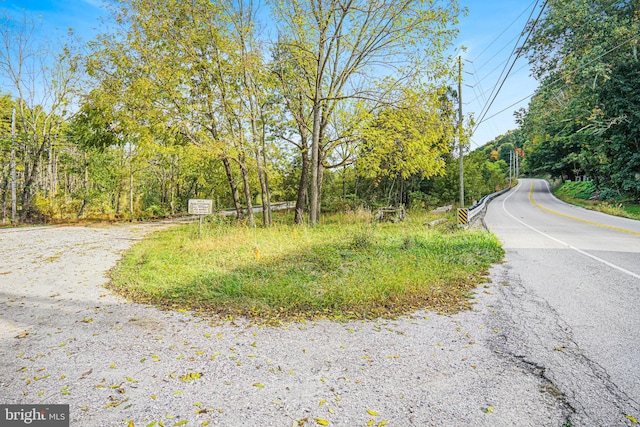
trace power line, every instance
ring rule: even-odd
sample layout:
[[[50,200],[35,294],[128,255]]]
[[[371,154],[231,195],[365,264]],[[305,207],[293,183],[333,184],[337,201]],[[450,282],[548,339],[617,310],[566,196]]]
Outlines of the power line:
[[[558,77],[547,85],[547,87],[551,86],[563,81],[563,77],[576,73],[582,69],[608,54],[629,43],[636,39],[640,39],[640,34],[637,34],[625,41],[617,45],[584,64],[569,72],[565,72],[563,76]],[[532,97],[536,94],[537,90],[529,95],[519,100],[505,108],[481,121],[486,121],[502,113],[524,101]]]
[[[537,0],[533,0],[509,25],[497,36],[491,41],[489,45],[472,60],[472,62],[476,60],[494,44],[509,28],[514,25],[517,21],[531,6],[535,1],[537,4]]]
[[[521,37],[521,34],[515,36],[510,40],[499,50],[476,69],[479,71],[481,69],[490,62],[507,47],[511,45],[513,41],[517,39],[519,37]],[[490,75],[495,69],[491,71],[489,73]]]
[[[479,96],[476,93],[476,98],[473,99],[469,101],[471,103],[477,100],[481,97],[483,98],[482,103],[483,101],[486,105],[486,99],[484,96],[486,93],[486,91],[482,91]],[[529,66],[529,63],[525,63],[515,71],[516,74],[525,68]],[[477,80],[476,85],[480,85],[481,81],[485,79],[484,78],[480,80],[475,79]],[[474,85],[470,87],[474,88]],[[474,89],[474,93],[475,95],[475,91]],[[479,88],[482,89],[482,87]]]
[[[499,85],[497,83],[490,95],[491,101],[482,110],[474,130],[475,131],[480,124],[484,121],[484,118],[493,104],[505,82],[520,56],[520,52],[518,48],[518,43],[517,43],[510,57],[515,53],[518,52],[514,60]],[[524,46],[533,32],[549,0],[545,0],[536,19],[531,26],[523,44]],[[537,6],[538,2],[537,0],[529,19],[526,21],[529,23]],[[506,65],[505,67],[498,80],[500,80],[506,69]]]

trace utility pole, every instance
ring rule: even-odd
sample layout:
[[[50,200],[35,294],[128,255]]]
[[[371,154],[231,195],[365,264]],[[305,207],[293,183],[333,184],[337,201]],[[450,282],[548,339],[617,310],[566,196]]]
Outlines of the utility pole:
[[[513,165],[514,151],[510,151],[509,171],[509,188],[511,188],[512,184],[513,169]]]
[[[16,164],[15,141],[16,133],[15,129],[16,109],[14,105],[12,113],[12,129],[11,154],[10,162],[11,176],[11,180],[12,214],[11,218],[12,220],[12,224],[16,224],[17,212],[17,207],[16,184]]]
[[[463,157],[463,124],[462,101],[462,60],[460,55],[458,61],[458,87],[459,109],[458,134],[459,142],[459,158],[460,180],[460,208],[464,208],[464,180]]]

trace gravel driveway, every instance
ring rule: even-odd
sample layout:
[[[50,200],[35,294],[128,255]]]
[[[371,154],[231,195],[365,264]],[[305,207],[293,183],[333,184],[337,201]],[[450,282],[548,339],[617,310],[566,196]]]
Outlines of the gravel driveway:
[[[561,426],[568,417],[568,407],[536,368],[501,355],[493,344],[499,335],[493,325],[493,307],[504,284],[493,283],[480,286],[474,310],[448,317],[424,311],[402,319],[344,323],[322,322],[295,323],[281,328],[251,326],[240,320],[220,323],[185,312],[168,312],[129,302],[105,289],[106,272],[113,267],[124,251],[146,234],[169,226],[165,224],[118,225],[0,229],[0,404],[70,404],[71,426],[208,426],[361,426],[374,425],[403,426]]]

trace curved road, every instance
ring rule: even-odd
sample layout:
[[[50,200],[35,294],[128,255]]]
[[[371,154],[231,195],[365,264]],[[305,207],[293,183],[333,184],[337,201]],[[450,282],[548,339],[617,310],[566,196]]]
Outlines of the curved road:
[[[633,425],[635,420],[640,420],[640,221],[618,218],[569,205],[551,195],[547,181],[522,179],[517,187],[496,199],[488,207],[484,222],[500,239],[506,252],[506,263],[493,269],[494,280],[503,285],[500,289],[502,296],[496,314],[496,325],[502,332],[495,340],[496,351],[521,362],[550,381],[559,396],[572,410],[571,425]]]

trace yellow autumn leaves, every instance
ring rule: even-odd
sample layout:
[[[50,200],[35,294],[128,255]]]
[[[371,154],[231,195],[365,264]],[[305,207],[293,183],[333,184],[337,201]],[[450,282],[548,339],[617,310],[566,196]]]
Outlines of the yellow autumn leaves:
[[[375,419],[369,419],[366,424],[369,427],[382,427],[387,425],[387,421],[382,420],[376,423]],[[330,426],[329,420],[322,418],[317,417],[313,419],[317,425],[322,426]],[[294,421],[293,426],[296,427],[304,427],[308,420],[309,419],[305,418],[300,420]],[[373,417],[377,417],[379,415],[378,412],[367,408],[366,412],[369,416]],[[326,400],[322,399],[319,404],[321,406],[325,404]],[[336,412],[329,408],[330,413],[334,414]]]

